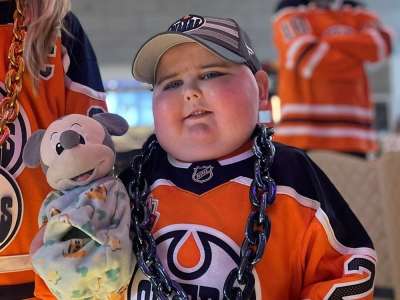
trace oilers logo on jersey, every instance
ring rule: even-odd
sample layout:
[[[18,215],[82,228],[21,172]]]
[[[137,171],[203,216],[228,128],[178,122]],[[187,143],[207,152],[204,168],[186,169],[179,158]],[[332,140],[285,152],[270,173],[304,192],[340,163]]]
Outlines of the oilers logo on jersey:
[[[226,235],[212,228],[195,224],[174,224],[163,228],[155,234],[157,246],[157,252],[163,265],[169,274],[171,274],[171,279],[180,283],[190,299],[210,299],[214,300],[223,299],[223,288],[225,280],[230,271],[238,266],[240,247]],[[153,291],[150,282],[143,273],[137,270],[133,276],[132,281],[128,290],[129,299],[157,299]],[[256,279],[255,287],[255,294],[251,299],[261,299],[261,293],[259,280],[255,271],[253,271]]]
[[[18,230],[22,219],[23,207],[22,195],[19,187],[15,179],[23,171],[22,155],[22,151],[25,144],[30,133],[30,126],[25,112],[20,105],[20,112],[15,122],[9,125],[11,135],[0,149],[0,235],[0,253],[10,243]],[[0,81],[0,102],[6,94],[4,83]]]
[[[26,143],[28,137],[31,133],[30,125],[26,114],[21,104],[20,107],[20,111],[17,118],[13,123],[8,125],[10,129],[10,135],[1,149],[0,148],[1,166],[5,169],[16,178],[22,171],[24,167],[22,160],[22,154],[23,148]],[[6,94],[5,89],[3,82],[0,82],[0,102]]]
[[[14,178],[4,169],[0,167],[0,252],[5,249],[8,244],[12,241],[21,224],[23,212],[23,206],[22,195],[20,190]]]

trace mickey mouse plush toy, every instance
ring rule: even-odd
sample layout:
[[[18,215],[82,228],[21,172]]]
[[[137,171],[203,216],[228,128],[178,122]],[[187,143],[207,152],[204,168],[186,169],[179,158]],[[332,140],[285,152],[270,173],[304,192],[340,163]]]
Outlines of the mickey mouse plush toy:
[[[84,115],[74,114],[68,115],[51,123],[46,130],[38,130],[30,137],[24,149],[23,156],[24,163],[29,167],[41,166],[49,184],[54,189],[43,202],[39,215],[39,225],[41,229],[32,244],[31,251],[33,268],[58,299],[84,299],[92,297],[96,299],[116,299],[115,294],[121,295],[128,284],[131,277],[135,260],[132,253],[132,243],[129,237],[130,217],[131,212],[128,194],[122,183],[111,175],[115,159],[115,149],[110,135],[123,135],[128,129],[128,124],[121,116],[108,113],[96,114],[93,118]]]

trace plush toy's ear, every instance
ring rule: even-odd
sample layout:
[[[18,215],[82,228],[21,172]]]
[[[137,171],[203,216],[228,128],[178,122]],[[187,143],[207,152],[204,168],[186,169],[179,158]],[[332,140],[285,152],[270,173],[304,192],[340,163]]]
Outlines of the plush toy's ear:
[[[45,132],[46,131],[42,129],[34,132],[29,139],[28,139],[23,151],[23,161],[27,167],[33,168],[39,166],[41,158],[40,157],[40,148],[41,142]]]
[[[107,130],[110,135],[116,136],[120,136],[127,132],[129,128],[129,126],[126,120],[122,117],[116,114],[110,113],[99,113],[95,115],[94,114],[93,118],[102,124]]]

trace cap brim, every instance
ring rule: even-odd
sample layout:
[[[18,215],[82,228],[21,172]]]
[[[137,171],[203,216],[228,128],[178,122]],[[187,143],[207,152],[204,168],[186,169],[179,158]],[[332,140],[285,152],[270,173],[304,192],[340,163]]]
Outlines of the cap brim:
[[[154,79],[156,68],[161,57],[167,50],[175,46],[183,43],[194,42],[199,44],[205,47],[217,55],[223,58],[236,63],[245,63],[246,61],[244,58],[225,48],[208,40],[198,37],[188,36],[190,35],[178,32],[166,32],[157,35],[149,39],[139,50],[134,58],[132,65],[132,73],[134,78],[139,81],[145,83],[154,84]]]

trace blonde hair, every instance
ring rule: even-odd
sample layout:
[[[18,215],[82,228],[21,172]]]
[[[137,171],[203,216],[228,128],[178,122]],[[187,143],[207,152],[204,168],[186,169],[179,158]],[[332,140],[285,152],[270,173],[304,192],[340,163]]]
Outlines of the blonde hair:
[[[39,72],[45,65],[48,59],[48,55],[52,46],[54,45],[57,35],[62,28],[62,21],[70,9],[70,0],[25,0],[23,3],[25,18],[27,22],[27,34],[24,43],[24,51],[25,67],[32,76],[36,86],[37,86],[39,79]]]

